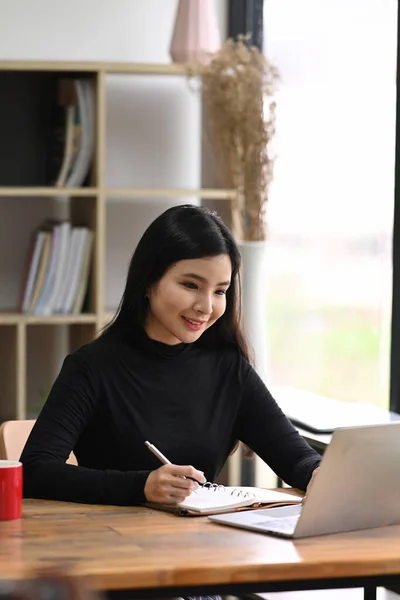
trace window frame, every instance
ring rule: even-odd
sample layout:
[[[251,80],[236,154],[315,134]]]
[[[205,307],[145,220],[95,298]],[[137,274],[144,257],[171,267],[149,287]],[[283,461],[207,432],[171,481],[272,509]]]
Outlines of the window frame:
[[[399,21],[399,12],[398,10],[397,29],[397,58],[396,81],[396,124],[395,147],[395,176],[394,199],[394,214],[392,248],[392,265],[393,269],[392,282],[392,308],[391,331],[390,362],[390,409],[395,412],[400,412],[400,300],[400,104],[399,100],[400,70]]]
[[[258,48],[261,52],[263,49],[263,28],[264,0],[228,0],[228,25],[227,30],[228,38],[236,39],[238,35],[250,35],[249,43]],[[255,460],[249,460],[244,458],[245,451],[241,448],[241,465],[240,484],[244,486],[255,486],[256,473],[255,470]]]

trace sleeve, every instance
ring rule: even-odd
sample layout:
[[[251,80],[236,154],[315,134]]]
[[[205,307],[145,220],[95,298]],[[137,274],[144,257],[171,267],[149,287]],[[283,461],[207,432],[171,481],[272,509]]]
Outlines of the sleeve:
[[[243,358],[239,370],[239,376],[242,380],[242,400],[237,419],[237,428],[238,438],[260,456],[284,482],[294,487],[305,490],[310,479],[313,471],[320,463],[321,457],[300,435],[279,407],[261,379],[252,367]]]
[[[27,441],[21,456],[24,480],[24,497],[31,497],[84,503],[126,505],[138,504],[145,501],[144,486],[150,471],[132,471],[100,470],[67,464],[66,461],[73,450],[81,433],[89,422],[97,407],[99,381],[87,361],[75,353],[67,357]]]

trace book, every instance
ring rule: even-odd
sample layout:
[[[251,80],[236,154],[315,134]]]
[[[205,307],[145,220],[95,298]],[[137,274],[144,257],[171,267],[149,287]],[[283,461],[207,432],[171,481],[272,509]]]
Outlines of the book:
[[[55,187],[80,187],[86,184],[90,173],[95,143],[95,98],[94,83],[92,79],[87,77],[75,78],[67,76],[60,78],[57,84],[57,99],[53,108],[51,145],[49,151],[49,179]]]
[[[59,174],[55,186],[60,187],[64,187],[74,156],[74,145],[75,123],[75,106],[71,105],[65,109],[65,118],[66,122],[65,127],[65,140],[63,160],[61,165]]]
[[[76,92],[80,122],[79,146],[77,150],[74,162],[72,165],[65,184],[66,187],[79,187],[83,185],[89,173],[94,149],[95,139],[94,123],[95,105],[95,98],[94,94],[93,83],[90,79],[83,78],[75,80]]]
[[[76,153],[77,123],[79,119],[78,100],[75,81],[72,77],[61,77],[57,82],[57,99],[53,108],[51,145],[50,150],[50,182],[57,187],[64,187],[74,162]]]
[[[68,249],[70,237],[71,225],[69,221],[64,221],[55,227],[54,235],[57,235],[57,228],[58,230],[58,238],[57,253],[54,257],[53,270],[51,273],[52,276],[46,284],[47,288],[47,295],[41,300],[40,313],[36,313],[48,316],[49,315],[54,314],[55,310],[54,310],[58,300],[58,295],[63,283],[68,255]]]
[[[65,283],[67,276],[69,256],[70,256],[72,228],[70,221],[64,221],[61,226],[60,252],[59,253],[56,269],[56,274],[50,298],[48,300],[47,305],[44,309],[44,314],[55,314],[58,312],[58,308],[62,301]]]
[[[39,298],[34,307],[33,312],[35,315],[39,315],[43,314],[43,310],[45,303],[51,292],[53,283],[59,250],[60,242],[60,232],[61,224],[56,220],[48,222],[52,229],[52,233],[50,255],[48,267]]]
[[[44,242],[44,233],[38,229],[32,234],[26,260],[22,284],[18,301],[18,312],[27,312],[33,291],[36,276],[40,260]]]
[[[79,247],[79,240],[82,228],[78,227],[72,227],[71,230],[67,256],[66,267],[63,279],[63,284],[59,291],[58,305],[55,308],[55,312],[61,314],[65,313],[64,306],[71,288],[72,282],[79,264],[77,260]]]
[[[77,287],[74,301],[71,313],[76,314],[80,313],[83,309],[89,281],[90,271],[93,240],[94,236],[92,231],[84,227],[84,240],[83,253],[79,258],[79,266]]]
[[[302,497],[279,491],[255,487],[237,486],[239,487],[223,486],[214,484],[206,485],[194,491],[182,502],[175,506],[152,503],[146,503],[145,506],[162,510],[170,511],[182,516],[204,516],[226,512],[232,512],[236,510],[246,510],[267,507],[283,506],[293,504],[298,504],[302,502]]]
[[[35,282],[30,301],[28,308],[26,312],[33,313],[34,309],[39,298],[43,287],[49,263],[50,258],[52,235],[52,231],[46,231],[44,234],[45,237],[42,251]]]

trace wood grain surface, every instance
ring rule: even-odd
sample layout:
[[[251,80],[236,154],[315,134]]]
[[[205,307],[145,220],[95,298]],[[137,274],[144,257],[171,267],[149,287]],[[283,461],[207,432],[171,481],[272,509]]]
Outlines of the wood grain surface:
[[[292,541],[214,524],[203,517],[187,518],[140,507],[96,506],[38,500],[25,500],[22,520],[0,523],[0,579],[31,577],[38,568],[61,568],[76,576],[87,578],[96,589],[132,589],[177,586],[332,578],[369,575],[400,574],[400,526]]]

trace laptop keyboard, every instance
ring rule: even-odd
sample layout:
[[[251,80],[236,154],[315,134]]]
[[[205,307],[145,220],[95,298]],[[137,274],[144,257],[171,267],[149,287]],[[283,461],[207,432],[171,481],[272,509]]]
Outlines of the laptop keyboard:
[[[294,532],[296,526],[300,515],[293,515],[295,516],[277,517],[268,519],[258,522],[257,525],[267,528],[271,530],[290,534]]]

